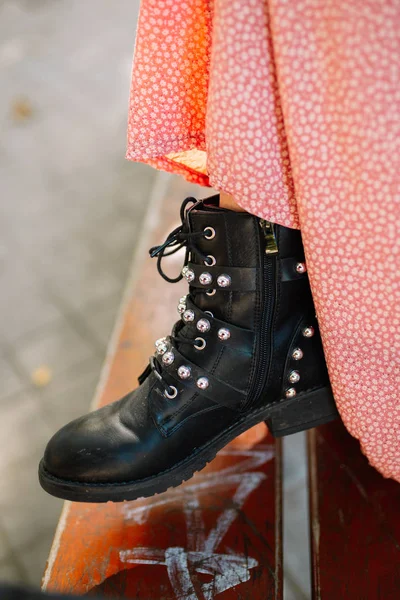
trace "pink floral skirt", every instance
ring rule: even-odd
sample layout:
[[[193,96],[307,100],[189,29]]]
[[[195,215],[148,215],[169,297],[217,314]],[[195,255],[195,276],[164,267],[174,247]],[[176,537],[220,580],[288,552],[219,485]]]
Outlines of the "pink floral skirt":
[[[129,117],[127,158],[183,175],[194,182],[212,186],[231,194],[239,204],[252,213],[288,227],[301,228],[311,284],[334,395],[346,428],[358,439],[370,461],[384,476],[400,479],[400,296],[399,292],[400,226],[399,178],[400,104],[399,65],[400,45],[400,3],[389,0],[327,0],[142,0],[134,60]]]

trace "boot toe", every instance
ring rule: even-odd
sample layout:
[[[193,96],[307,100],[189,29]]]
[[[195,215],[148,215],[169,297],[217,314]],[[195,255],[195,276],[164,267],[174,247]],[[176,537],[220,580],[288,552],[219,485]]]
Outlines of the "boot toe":
[[[46,472],[54,477],[65,481],[87,483],[98,483],[114,481],[122,481],[131,476],[132,464],[128,457],[132,458],[130,450],[137,440],[134,432],[124,431],[124,441],[122,445],[119,431],[123,425],[113,418],[117,412],[116,403],[77,419],[64,426],[51,438],[46,447],[42,464]]]

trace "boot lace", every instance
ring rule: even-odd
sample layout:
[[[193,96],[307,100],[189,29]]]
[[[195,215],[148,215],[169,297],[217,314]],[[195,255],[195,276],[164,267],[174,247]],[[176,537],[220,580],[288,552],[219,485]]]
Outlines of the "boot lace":
[[[170,233],[161,245],[150,248],[149,253],[152,258],[157,257],[157,269],[159,274],[169,283],[176,283],[182,280],[183,276],[181,272],[177,277],[173,278],[167,276],[163,270],[161,265],[163,258],[170,256],[186,246],[185,256],[183,265],[187,264],[190,253],[204,261],[209,260],[206,254],[200,250],[195,241],[205,236],[204,231],[196,232],[190,232],[189,229],[186,209],[189,204],[197,204],[198,202],[195,198],[189,197],[182,202],[180,212],[181,224]]]
[[[161,245],[150,248],[149,253],[152,258],[157,257],[157,269],[162,278],[170,283],[177,283],[183,279],[182,269],[177,277],[169,277],[164,271],[162,267],[162,260],[166,257],[170,256],[174,254],[184,247],[186,248],[182,268],[187,264],[190,255],[194,256],[209,265],[210,257],[201,250],[196,243],[200,239],[206,237],[205,231],[191,232],[189,228],[187,213],[198,201],[192,197],[188,197],[183,202],[180,209],[181,224],[172,231]],[[184,325],[178,322],[173,331],[173,335],[166,337],[165,342],[175,343],[177,345],[188,345],[202,349],[205,345],[203,338],[189,338],[180,333],[180,330]],[[152,356],[150,359],[149,366],[151,370],[164,387],[164,393],[167,398],[174,398],[177,394],[177,390],[175,386],[171,385],[166,381],[161,364]]]

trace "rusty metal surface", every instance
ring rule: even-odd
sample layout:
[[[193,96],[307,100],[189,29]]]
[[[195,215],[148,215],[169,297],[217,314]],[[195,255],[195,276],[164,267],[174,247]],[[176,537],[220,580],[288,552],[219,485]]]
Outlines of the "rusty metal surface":
[[[358,442],[346,431],[342,423],[338,421],[310,431],[308,435],[310,486],[310,511],[313,599],[326,600],[342,598],[351,598],[367,600],[386,600],[400,597],[400,520],[399,516],[400,498],[400,485],[392,480],[384,479],[368,462],[360,450]]]
[[[238,438],[225,448],[208,467],[183,486],[146,500],[105,505],[67,504],[61,519],[44,578],[44,589],[77,594],[104,594],[111,597],[127,597],[145,599],[227,599],[274,599],[282,597],[281,546],[281,474],[280,445],[274,443],[262,423]],[[124,311],[121,331],[109,359],[108,372],[99,397],[99,405],[113,401],[136,385],[136,379],[151,353],[154,339],[168,332],[175,317],[175,306],[180,293],[179,286],[166,285],[157,275],[155,265],[146,260],[143,264],[138,284]],[[157,226],[148,241],[148,246],[162,239],[175,224],[169,215],[177,215],[177,202],[182,198],[173,187],[163,200]],[[170,268],[180,269],[178,262]]]

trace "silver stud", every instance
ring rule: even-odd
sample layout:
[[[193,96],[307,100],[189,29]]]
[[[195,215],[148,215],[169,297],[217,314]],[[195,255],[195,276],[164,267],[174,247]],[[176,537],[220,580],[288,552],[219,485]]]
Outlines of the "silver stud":
[[[215,229],[209,226],[205,228],[204,229],[204,237],[209,240],[214,238],[216,234]]]
[[[186,304],[180,303],[179,303],[177,307],[177,311],[179,314],[183,314],[183,313],[186,309]]]
[[[170,365],[174,362],[175,356],[173,352],[169,351],[164,354],[163,353],[162,362],[166,365]]]
[[[182,317],[185,322],[190,322],[194,321],[195,317],[195,314],[193,310],[189,309],[187,310],[185,310],[182,316]]]
[[[314,336],[315,331],[313,327],[311,326],[307,326],[309,327],[304,328],[302,332],[302,335],[307,338],[310,338]]]
[[[168,349],[168,345],[165,343],[161,343],[163,344],[159,344],[156,348],[156,351],[158,355],[163,355]]]
[[[298,371],[294,370],[289,374],[288,380],[289,378],[290,383],[298,383],[300,380],[300,374]]]
[[[203,285],[210,285],[213,279],[211,274],[207,272],[204,272],[200,274],[199,278],[199,282]]]
[[[209,290],[205,293],[207,294],[205,295],[212,296],[216,293],[216,289],[211,289],[213,290]]]
[[[190,367],[185,365],[181,365],[178,369],[177,372],[179,377],[184,380],[189,379],[191,375],[191,369]]]
[[[185,277],[187,272],[189,269],[187,265],[186,265],[182,268],[181,273],[183,277]]]
[[[230,330],[226,328],[222,328],[218,330],[218,338],[223,341],[225,341],[229,339],[231,335]]]
[[[216,260],[214,256],[210,255],[209,254],[204,262],[205,265],[210,266],[214,266],[216,264]]]
[[[222,287],[223,288],[229,287],[231,283],[231,279],[229,275],[223,274],[219,276],[218,275],[217,282],[218,286]]]
[[[304,354],[301,348],[295,348],[292,353],[292,358],[297,361],[302,359]]]
[[[179,303],[184,304],[185,304],[187,300],[187,296],[183,296],[179,299]]]
[[[210,321],[207,319],[206,319],[203,318],[198,321],[196,326],[199,331],[203,333],[207,332],[210,330],[211,324],[210,326]]]
[[[202,390],[206,390],[209,386],[209,382],[208,378],[203,376],[203,377],[198,378],[197,382],[196,383],[197,387]]]
[[[189,269],[185,272],[184,277],[188,283],[191,283],[195,278],[195,274],[193,270]]]
[[[166,337],[162,337],[158,339],[155,342],[155,347],[157,348],[161,345],[165,344],[167,338]]]
[[[290,388],[286,390],[285,394],[286,398],[291,398],[295,397],[297,392],[296,392],[295,388]]]
[[[298,262],[295,268],[297,273],[301,274],[306,273],[307,269],[306,264],[303,262]]]

